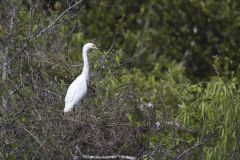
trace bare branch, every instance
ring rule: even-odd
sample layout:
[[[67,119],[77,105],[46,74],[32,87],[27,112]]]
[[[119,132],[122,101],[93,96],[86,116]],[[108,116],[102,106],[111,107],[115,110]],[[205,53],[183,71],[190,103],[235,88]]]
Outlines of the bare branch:
[[[2,67],[2,81],[5,83],[7,79],[8,71],[8,56],[7,58],[8,53],[8,49],[6,46],[6,49],[5,49],[1,47],[0,50],[0,52],[2,56],[2,62],[3,60]]]
[[[59,97],[60,101],[62,96],[54,92],[47,89],[41,89],[44,91],[52,94],[58,97]]]
[[[115,33],[114,32],[113,40],[111,45],[108,51],[107,52],[107,53],[111,52],[111,51],[113,48],[114,47],[117,34]]]
[[[38,138],[35,136],[28,130],[22,125],[24,130],[35,139],[37,143],[41,146],[42,145]]]
[[[5,86],[7,86],[8,68],[9,70],[8,54],[8,47],[4,48],[3,48],[1,44],[0,51],[0,52],[2,56],[2,81]],[[3,111],[7,111],[8,109],[8,99],[7,95],[2,95],[2,106]]]
[[[83,0],[81,0],[77,2],[61,13],[52,23],[37,34],[37,38],[38,38],[43,34],[49,30],[51,28],[56,25],[57,22],[67,13],[74,7],[83,2]]]
[[[110,159],[119,159],[132,160],[136,160],[136,158],[131,156],[116,155],[106,156],[98,156],[86,155],[83,155],[79,156],[74,156],[73,158],[74,160],[83,159],[96,159],[94,160],[99,159],[103,160],[101,159],[107,159],[105,160]]]
[[[168,121],[166,122],[158,122],[161,124],[162,123],[168,127],[179,131],[194,135],[195,134],[199,133],[198,132],[197,130],[190,129],[186,127],[185,128],[182,124],[175,122]]]
[[[193,146],[189,148],[177,156],[176,159],[179,159],[193,149],[194,149],[205,143],[207,141],[201,141],[197,143]]]
[[[116,159],[131,160],[136,160],[136,157],[129,156],[119,155],[103,156],[88,155],[82,154],[78,146],[76,146],[75,154],[76,153],[78,153],[76,152],[80,153],[80,156],[73,156],[73,158],[74,160],[85,159],[95,159],[95,160],[99,159],[103,160],[101,159],[107,159],[105,160],[112,159]]]
[[[10,37],[12,35],[14,24],[14,22],[16,14],[16,9],[14,6],[10,14],[11,15],[10,24],[9,29],[10,27]]]
[[[8,56],[9,48],[13,48],[13,41],[14,25],[16,17],[16,9],[14,5],[10,12],[9,30],[9,36],[10,42],[7,43],[9,44],[5,46],[2,44],[0,44],[0,53],[2,57],[2,80],[6,88],[7,84],[7,80],[9,71],[9,60]],[[8,111],[10,107],[8,105],[8,96],[9,95],[5,94],[3,95],[2,96],[2,106],[4,111]]]

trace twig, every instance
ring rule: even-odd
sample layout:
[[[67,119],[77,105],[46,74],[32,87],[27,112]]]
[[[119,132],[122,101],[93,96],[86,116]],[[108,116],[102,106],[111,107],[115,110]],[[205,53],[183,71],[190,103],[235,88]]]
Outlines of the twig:
[[[163,160],[166,156],[165,155],[167,155],[170,159],[171,159],[175,158],[173,157],[169,154],[169,150],[165,149],[166,151],[163,150],[164,145],[162,144],[160,144],[158,145],[152,149],[153,150],[149,152],[142,156],[137,159],[137,160],[148,159],[149,159],[149,158],[154,160],[153,156],[156,154],[162,153],[166,154],[164,155],[163,154],[161,158],[163,158]]]
[[[29,12],[28,17],[29,15],[28,29],[28,30],[29,34],[28,32],[30,39],[32,36],[32,12],[33,8],[32,4],[32,0],[30,0],[29,3],[30,3]]]
[[[125,126],[129,127],[131,125],[129,124],[107,124],[104,126],[109,127],[120,127]]]
[[[83,2],[83,0],[81,0],[77,2],[61,13],[52,23],[37,34],[37,38],[38,38],[43,34],[49,30],[51,28],[56,25],[57,22],[67,13],[74,7]]]
[[[199,142],[197,143],[193,146],[189,148],[177,156],[176,159],[180,159],[182,156],[186,154],[191,150],[198,147],[199,146],[205,143],[207,141],[202,141],[204,142]]]
[[[38,139],[38,138],[33,135],[30,131],[26,129],[24,125],[21,124],[23,129],[30,135],[34,138],[39,145],[42,146],[42,144]]]
[[[61,95],[58,94],[54,92],[47,89],[43,89],[43,91],[45,91],[59,97],[60,101],[61,99]]]
[[[184,133],[192,134],[193,135],[198,133],[198,131],[196,130],[190,129],[186,127],[185,128],[182,124],[174,122],[168,121],[166,122],[159,122],[161,125],[161,123],[165,125],[170,128],[175,129],[179,131],[186,132]]]
[[[2,62],[3,60],[2,67],[2,81],[5,83],[7,79],[8,75],[8,48],[6,47],[5,51],[4,48],[1,47],[0,50],[0,52],[2,56]]]
[[[115,33],[114,32],[113,40],[111,45],[107,52],[107,53],[111,52],[111,51],[113,48],[114,47],[117,34]]]
[[[117,67],[125,66],[127,64],[132,62],[144,53],[146,49],[144,48],[140,48],[143,50],[140,50],[140,52],[131,58],[130,58],[126,61],[122,63],[118,66]]]

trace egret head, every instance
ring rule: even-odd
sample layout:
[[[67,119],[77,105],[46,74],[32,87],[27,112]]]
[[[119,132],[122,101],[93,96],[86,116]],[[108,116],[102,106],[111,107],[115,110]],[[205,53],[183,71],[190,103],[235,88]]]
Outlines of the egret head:
[[[97,49],[96,45],[92,43],[88,43],[83,46],[83,50],[89,51],[87,50],[91,49]]]

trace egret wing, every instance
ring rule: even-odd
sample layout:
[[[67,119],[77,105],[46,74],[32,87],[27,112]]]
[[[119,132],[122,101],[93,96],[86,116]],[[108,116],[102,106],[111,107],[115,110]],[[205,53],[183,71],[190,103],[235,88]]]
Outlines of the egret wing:
[[[74,104],[77,104],[85,95],[87,91],[87,86],[86,81],[83,75],[81,75],[76,79],[75,79],[71,85],[70,85],[65,98],[65,102],[69,103],[70,102],[74,102]]]

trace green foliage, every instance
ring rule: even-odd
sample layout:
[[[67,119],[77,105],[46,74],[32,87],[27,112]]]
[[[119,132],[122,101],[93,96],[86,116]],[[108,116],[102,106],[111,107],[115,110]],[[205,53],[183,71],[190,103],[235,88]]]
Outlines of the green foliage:
[[[112,155],[119,154],[135,156],[140,159],[239,159],[240,122],[238,117],[240,113],[239,72],[240,67],[237,61],[239,57],[239,24],[238,1],[215,0],[203,1],[172,0],[128,1],[85,1],[64,14],[56,23],[40,36],[38,36],[46,27],[52,24],[61,13],[76,1],[52,0],[54,1],[35,1],[31,8],[28,1],[22,1],[17,8],[12,30],[8,19],[0,16],[0,45],[1,59],[3,63],[6,48],[9,61],[9,71],[7,79],[0,81],[2,103],[5,98],[9,103],[9,110],[0,112],[0,157],[4,159],[73,159],[72,155],[80,157],[79,148],[82,153],[92,155]],[[91,71],[88,94],[81,106],[74,114],[62,115],[65,94],[68,86],[81,73],[82,63],[81,53],[83,44],[90,41],[96,43],[100,50],[89,53]],[[11,19],[12,6],[16,6],[17,1],[12,1],[10,6],[4,2],[0,9],[0,13]]]

